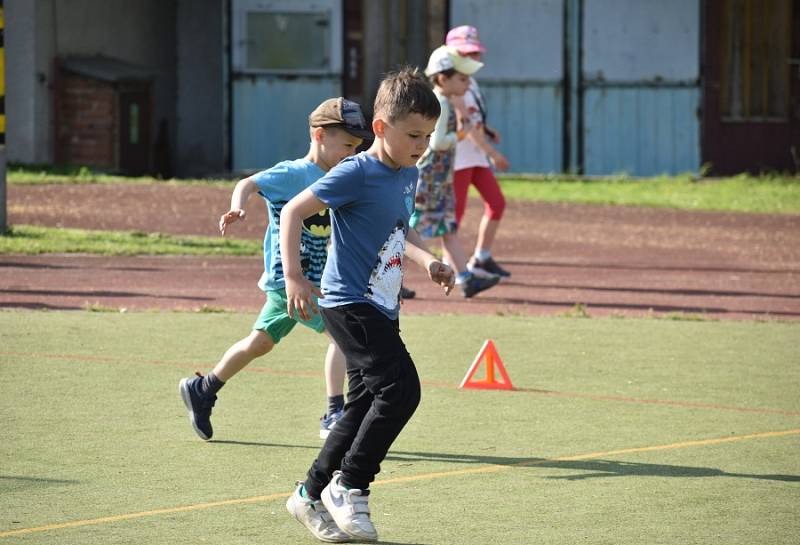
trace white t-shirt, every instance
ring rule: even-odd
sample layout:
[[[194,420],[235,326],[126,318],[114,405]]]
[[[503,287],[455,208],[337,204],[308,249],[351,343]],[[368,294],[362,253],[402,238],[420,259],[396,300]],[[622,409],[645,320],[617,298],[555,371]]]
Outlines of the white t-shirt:
[[[475,167],[485,167],[487,168],[491,166],[487,156],[470,138],[465,138],[458,142],[456,150],[454,168],[458,170]],[[464,97],[464,101],[468,114],[470,122],[481,130],[484,121],[480,106],[484,104],[478,85],[474,78],[470,78],[470,86]]]

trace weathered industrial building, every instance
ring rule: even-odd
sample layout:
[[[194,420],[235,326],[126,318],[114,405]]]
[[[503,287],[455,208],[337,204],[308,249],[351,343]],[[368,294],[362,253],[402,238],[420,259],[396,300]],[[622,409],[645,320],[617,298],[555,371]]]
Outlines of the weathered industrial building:
[[[346,95],[369,106],[382,73],[404,62],[424,66],[428,53],[441,43],[449,25],[476,25],[488,50],[478,79],[487,97],[489,121],[503,136],[501,147],[516,172],[654,175],[686,172],[797,171],[800,166],[800,0],[788,0],[310,0],[5,0],[7,153],[9,162],[82,164],[129,173],[154,172],[166,176],[199,176],[257,169],[305,152],[307,144],[306,116],[315,105],[328,96]]]

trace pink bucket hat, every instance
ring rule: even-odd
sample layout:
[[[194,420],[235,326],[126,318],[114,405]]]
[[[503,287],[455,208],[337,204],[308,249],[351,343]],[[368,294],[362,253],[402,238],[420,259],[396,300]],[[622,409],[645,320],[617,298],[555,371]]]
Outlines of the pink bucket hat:
[[[475,27],[467,25],[463,25],[454,28],[449,31],[446,36],[446,45],[455,47],[461,54],[466,54],[478,52],[484,53],[486,49],[481,43],[478,36],[478,32]]]

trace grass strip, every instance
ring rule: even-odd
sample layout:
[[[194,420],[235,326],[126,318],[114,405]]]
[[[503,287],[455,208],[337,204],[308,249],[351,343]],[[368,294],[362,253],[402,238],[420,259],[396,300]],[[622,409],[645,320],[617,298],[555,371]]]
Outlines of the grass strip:
[[[794,214],[800,213],[800,178],[773,174],[754,176],[746,174],[723,178],[704,178],[688,173],[683,175],[636,178],[625,175],[598,177],[578,177],[563,175],[540,175],[506,174],[498,176],[507,198],[513,200],[659,207],[692,210],[713,210],[739,212]],[[53,167],[45,165],[15,165],[11,164],[7,176],[9,184],[20,185],[121,184],[204,185],[230,187],[234,180],[221,178],[164,180],[151,177],[126,177],[97,172],[85,167]]]
[[[800,177],[751,176],[743,175],[729,178],[707,179],[698,179],[691,176],[667,176],[639,179],[617,177],[593,179],[558,177],[518,177],[511,175],[501,177],[501,186],[507,198],[526,201],[562,202],[673,208],[691,210],[712,210],[738,212],[792,214],[800,213]]]
[[[44,227],[25,225],[16,225],[9,228],[8,232],[0,237],[0,254],[17,254],[34,255],[48,253],[82,253],[115,256],[156,255],[183,255],[240,256],[259,255],[262,250],[262,241],[256,240],[193,236],[178,236],[160,233],[147,233],[136,231],[103,231]]]

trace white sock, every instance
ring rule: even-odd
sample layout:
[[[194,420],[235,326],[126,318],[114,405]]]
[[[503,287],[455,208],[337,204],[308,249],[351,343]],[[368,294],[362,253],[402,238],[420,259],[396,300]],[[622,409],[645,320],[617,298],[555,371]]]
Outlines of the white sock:
[[[491,254],[490,250],[482,249],[476,249],[474,255],[475,259],[480,261],[484,261],[490,258]]]

